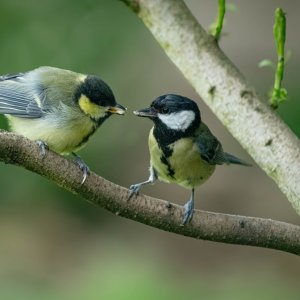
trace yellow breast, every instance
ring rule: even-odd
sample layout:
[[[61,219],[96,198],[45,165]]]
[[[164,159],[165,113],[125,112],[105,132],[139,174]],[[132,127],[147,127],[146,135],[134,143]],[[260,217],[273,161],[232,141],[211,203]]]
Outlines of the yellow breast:
[[[61,154],[67,154],[78,150],[84,146],[88,138],[95,130],[95,124],[90,119],[90,118],[82,114],[75,115],[73,111],[73,114],[67,114],[63,117],[58,113],[49,114],[43,118],[31,119],[20,118],[7,115],[10,124],[11,130],[32,140],[41,140],[47,143],[50,149]],[[72,120],[68,119],[68,116],[73,116]]]
[[[209,164],[201,158],[197,145],[193,143],[193,138],[183,138],[175,142],[169,146],[172,152],[169,158],[165,157],[153,134],[153,128],[149,135],[149,147],[151,159],[151,164],[156,171],[159,179],[166,182],[172,182],[189,189],[201,184],[207,180],[213,173],[215,169],[215,166]]]

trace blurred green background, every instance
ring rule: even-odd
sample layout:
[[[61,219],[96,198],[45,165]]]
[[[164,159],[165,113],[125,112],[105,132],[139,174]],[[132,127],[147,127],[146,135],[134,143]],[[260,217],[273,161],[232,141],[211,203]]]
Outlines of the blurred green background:
[[[87,203],[78,197],[63,190],[48,180],[17,167],[0,164],[0,299],[131,299],[299,299],[300,262],[296,256],[271,250],[220,244],[196,240],[160,231],[113,215]],[[167,57],[138,18],[121,1],[103,0],[54,0],[34,1],[0,0],[0,69],[2,74],[29,70],[44,64],[98,75],[110,84],[118,100],[130,110],[125,117],[113,117],[103,125],[80,154],[92,170],[112,181],[124,186],[146,179],[148,175],[147,135],[151,125],[149,121],[135,118],[131,113],[133,109],[145,107],[158,95],[169,92],[182,94],[197,100],[201,108],[203,118],[222,142],[225,149],[248,161],[252,160],[218,121]],[[273,70],[257,68],[259,61],[265,58],[277,59],[272,32],[274,9],[280,5],[287,13],[287,49],[292,50],[292,60],[287,64],[284,85],[289,91],[289,101],[280,107],[279,114],[300,137],[299,69],[300,65],[299,19],[300,1],[249,1],[235,0],[237,11],[227,14],[221,46],[230,58],[262,94],[266,94],[273,83]],[[276,186],[258,167],[253,168],[219,167],[211,180],[197,190],[197,208],[227,213],[272,218],[300,225],[299,218]],[[183,204],[189,196],[187,191],[176,186],[159,183],[144,189],[144,193]],[[217,1],[187,0],[187,4],[205,28],[215,19]],[[5,119],[1,117],[1,127],[6,128]]]

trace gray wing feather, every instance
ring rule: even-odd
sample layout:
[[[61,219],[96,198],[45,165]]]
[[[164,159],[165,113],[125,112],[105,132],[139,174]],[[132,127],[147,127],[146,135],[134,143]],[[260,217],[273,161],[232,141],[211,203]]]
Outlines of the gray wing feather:
[[[14,74],[9,74],[1,75],[0,77],[0,81],[6,81],[4,80],[14,79],[22,77],[25,73],[18,73]]]
[[[37,94],[35,94],[33,84],[32,86],[28,83],[24,77],[24,73],[17,74],[11,75],[6,75],[0,76],[0,113],[14,115],[23,118],[38,118],[43,116],[44,112],[38,105],[35,99],[40,96]]]

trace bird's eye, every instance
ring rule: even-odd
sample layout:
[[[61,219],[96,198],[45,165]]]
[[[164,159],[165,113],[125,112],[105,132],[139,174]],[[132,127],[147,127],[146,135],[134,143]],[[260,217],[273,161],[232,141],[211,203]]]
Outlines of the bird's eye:
[[[169,113],[169,108],[165,107],[164,106],[161,110],[161,112],[165,114]]]

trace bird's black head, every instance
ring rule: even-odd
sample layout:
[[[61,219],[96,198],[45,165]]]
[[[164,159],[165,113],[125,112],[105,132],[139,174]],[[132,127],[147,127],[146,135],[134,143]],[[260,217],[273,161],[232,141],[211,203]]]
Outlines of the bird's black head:
[[[134,112],[138,116],[151,118],[155,124],[154,133],[157,138],[166,141],[174,141],[180,138],[193,135],[196,129],[200,126],[201,118],[199,109],[196,103],[192,99],[178,95],[168,94],[156,98],[151,104],[149,108],[139,110]]]
[[[92,75],[88,75],[81,83],[77,88],[75,92],[75,100],[77,101],[80,108],[84,113],[92,118],[92,119],[97,121],[101,119],[106,118],[112,114],[118,114],[122,115],[126,112],[126,108],[116,102],[114,95],[111,89],[104,81],[97,77]]]

